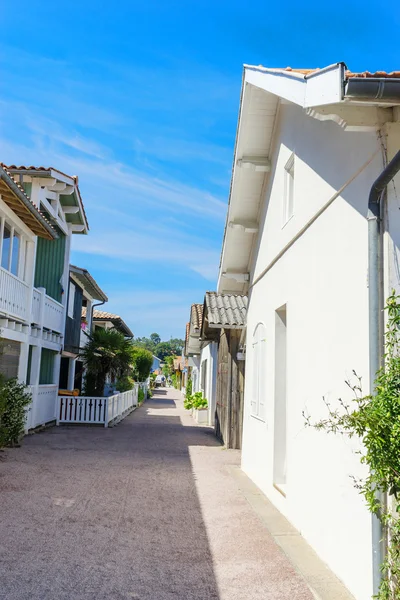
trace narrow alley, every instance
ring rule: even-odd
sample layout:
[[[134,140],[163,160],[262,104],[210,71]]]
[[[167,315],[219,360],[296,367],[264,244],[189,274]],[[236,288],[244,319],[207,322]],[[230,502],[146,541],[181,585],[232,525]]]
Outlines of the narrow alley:
[[[241,492],[232,471],[239,463],[239,452],[223,450],[210,429],[199,427],[183,409],[180,393],[174,390],[159,389],[154,397],[114,428],[58,427],[25,438],[21,448],[5,450],[0,464],[0,559],[3,566],[0,591],[0,598],[6,600],[170,600],[308,600],[312,597],[305,582],[293,569]]]

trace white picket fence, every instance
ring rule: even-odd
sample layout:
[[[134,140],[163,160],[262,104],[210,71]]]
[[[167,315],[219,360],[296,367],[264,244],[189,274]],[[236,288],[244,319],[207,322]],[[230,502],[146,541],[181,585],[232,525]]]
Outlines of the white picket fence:
[[[138,406],[138,394],[140,387],[147,398],[147,384],[134,384],[134,388],[126,392],[118,393],[108,397],[59,396],[58,402],[57,425],[66,423],[73,424],[97,424],[106,427],[122,419]]]

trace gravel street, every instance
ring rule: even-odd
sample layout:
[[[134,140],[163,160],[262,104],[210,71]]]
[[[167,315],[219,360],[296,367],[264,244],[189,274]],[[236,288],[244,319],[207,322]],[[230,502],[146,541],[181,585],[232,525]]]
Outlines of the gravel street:
[[[160,389],[152,398],[118,425],[110,429],[71,426],[54,428],[25,438],[22,448],[5,450],[0,461],[0,598],[8,600],[213,600],[311,600],[311,594],[303,580],[294,570],[242,494],[232,473],[232,468],[240,462],[239,452],[223,450],[210,429],[197,426],[189,414],[185,413],[179,391]]]

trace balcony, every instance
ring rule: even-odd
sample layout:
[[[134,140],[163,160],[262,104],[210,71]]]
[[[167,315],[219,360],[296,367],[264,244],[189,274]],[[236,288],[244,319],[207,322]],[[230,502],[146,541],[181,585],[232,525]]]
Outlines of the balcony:
[[[32,305],[32,323],[37,326],[54,332],[59,334],[63,334],[64,326],[64,306],[46,294],[44,288],[33,288]]]
[[[0,312],[4,313],[8,317],[29,323],[30,317],[30,309],[29,305],[30,295],[30,289],[28,284],[27,284],[10,272],[0,267]]]
[[[63,305],[47,295],[45,288],[33,289],[32,300],[32,306],[30,306],[31,290],[30,286],[12,273],[0,267],[0,313],[10,320],[18,321],[27,324],[32,324],[39,328],[43,328],[57,334],[64,334],[64,309]]]

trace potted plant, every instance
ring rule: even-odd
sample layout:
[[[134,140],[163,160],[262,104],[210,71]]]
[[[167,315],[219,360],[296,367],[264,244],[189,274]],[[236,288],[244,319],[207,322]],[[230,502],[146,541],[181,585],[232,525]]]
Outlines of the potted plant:
[[[208,424],[208,402],[206,398],[204,398],[202,392],[196,392],[192,397],[192,406],[194,410],[193,413],[195,419],[198,424]]]

